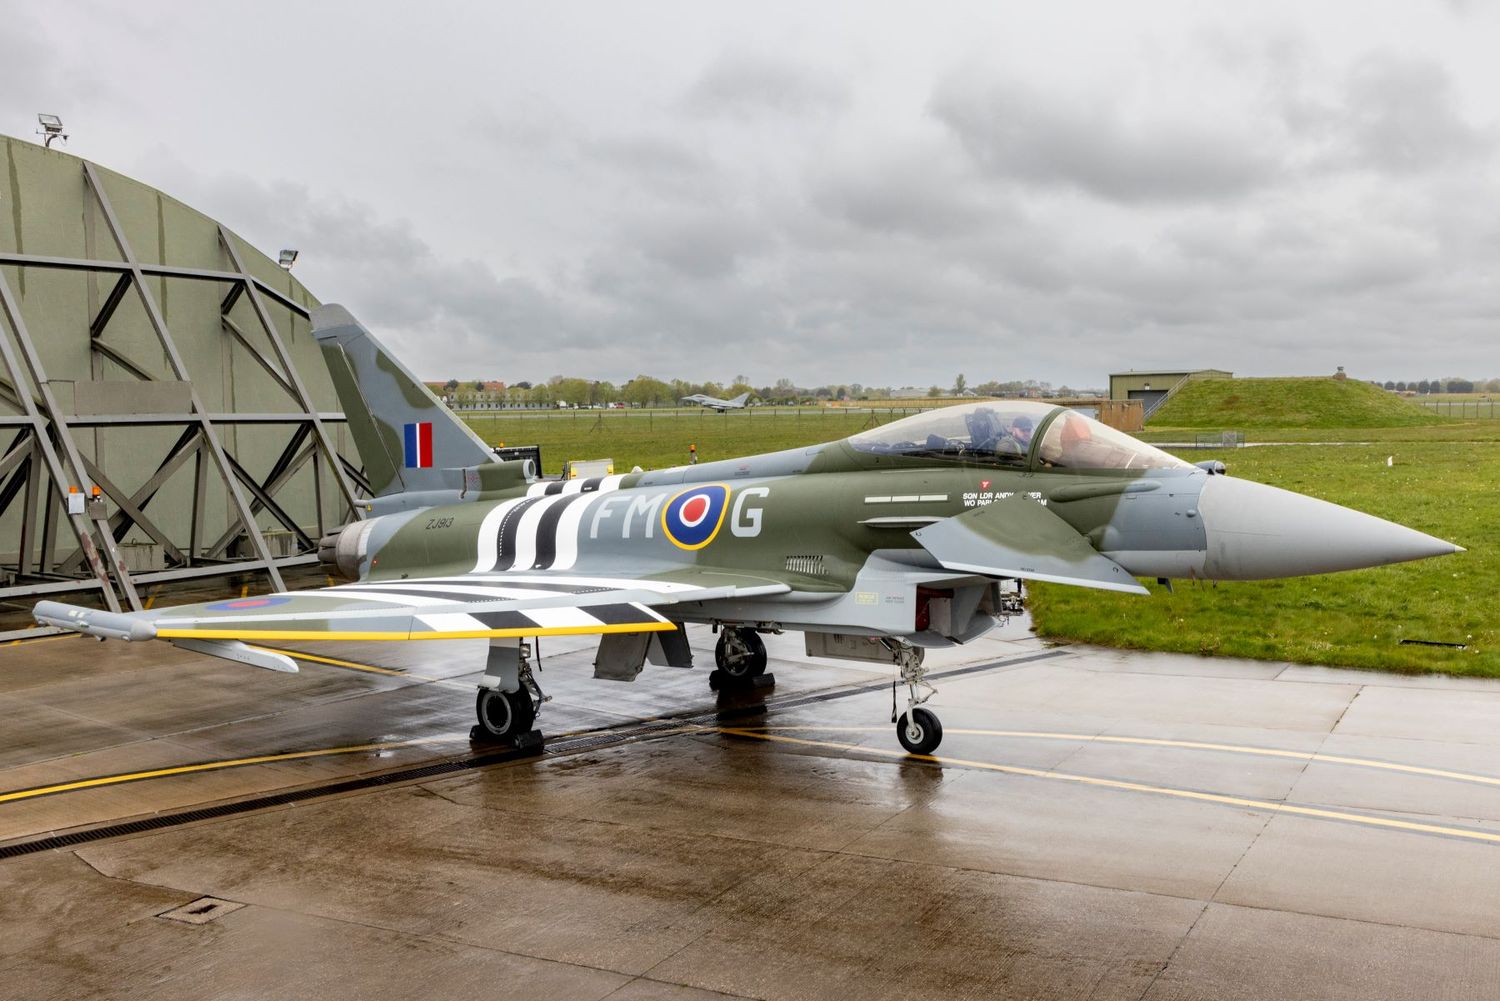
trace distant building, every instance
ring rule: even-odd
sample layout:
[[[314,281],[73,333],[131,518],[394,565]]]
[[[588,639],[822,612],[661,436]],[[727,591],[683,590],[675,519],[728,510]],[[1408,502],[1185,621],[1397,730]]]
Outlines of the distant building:
[[[1229,379],[1233,377],[1232,371],[1214,369],[1150,371],[1131,371],[1109,374],[1109,399],[1114,400],[1140,400],[1147,418],[1177,389],[1189,381],[1201,379]]]
[[[455,389],[448,389],[446,383],[427,383],[428,387],[438,394],[449,407],[456,410],[481,409],[495,409],[505,406],[509,401],[506,383],[502,381],[484,381],[481,385],[472,380],[461,382]]]

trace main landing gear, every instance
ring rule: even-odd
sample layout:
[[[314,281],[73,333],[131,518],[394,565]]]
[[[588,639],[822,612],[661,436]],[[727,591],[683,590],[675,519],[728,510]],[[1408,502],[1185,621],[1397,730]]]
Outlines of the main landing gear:
[[[491,640],[485,675],[480,684],[476,700],[477,725],[470,732],[470,740],[494,743],[508,743],[520,749],[541,750],[542,734],[533,728],[539,709],[550,697],[544,694],[534,676],[530,659],[532,646],[517,639]]]
[[[935,751],[942,739],[943,733],[941,724],[935,713],[920,706],[937,692],[925,679],[927,671],[923,664],[923,650],[901,640],[889,639],[883,641],[901,677],[892,683],[892,723],[896,724],[898,741],[911,754],[928,755]],[[896,709],[896,692],[899,682],[907,685],[908,695],[906,711],[898,715]]]
[[[774,675],[766,674],[767,654],[764,643],[755,628],[724,626],[720,631],[715,650],[716,670],[710,674],[709,682],[711,690],[720,691],[744,690],[773,687],[775,683]]]

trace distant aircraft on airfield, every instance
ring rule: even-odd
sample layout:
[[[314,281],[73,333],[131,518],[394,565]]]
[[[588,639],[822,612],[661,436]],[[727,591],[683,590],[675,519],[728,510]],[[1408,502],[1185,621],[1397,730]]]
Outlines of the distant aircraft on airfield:
[[[123,614],[42,600],[33,612],[36,621],[103,639],[163,640],[200,653],[278,671],[297,671],[289,656],[257,645],[266,641],[488,639],[491,645],[477,697],[474,737],[535,746],[534,721],[545,699],[530,662],[534,636],[599,634],[594,676],[632,682],[646,664],[692,667],[684,623],[711,624],[718,633],[711,687],[758,687],[770,682],[762,633],[804,632],[808,655],[884,662],[906,690],[905,709],[893,716],[899,741],[911,754],[932,754],[942,737],[923,663],[924,650],[972,641],[1021,608],[1021,580],[1034,580],[1146,595],[1138,579],[1253,580],[1327,573],[1456,553],[1454,544],[1348,508],[1228,475],[1218,463],[1194,465],[1064,407],[1028,401],[971,402],[917,414],[823,445],[661,470],[566,480],[541,480],[529,458],[503,461],[339,305],[315,309],[312,324],[372,487],[365,516],[324,536],[318,555],[328,569],[353,583]]]
[[[682,398],[681,402],[698,404],[703,407],[721,411],[744,408],[749,397],[749,393],[743,393],[733,399],[725,400],[703,394],[696,394]]]

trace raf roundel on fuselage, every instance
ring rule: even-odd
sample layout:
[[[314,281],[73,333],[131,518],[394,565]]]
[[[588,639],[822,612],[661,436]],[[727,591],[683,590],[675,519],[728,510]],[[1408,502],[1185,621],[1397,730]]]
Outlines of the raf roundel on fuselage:
[[[662,516],[662,526],[668,538],[679,548],[692,551],[706,547],[718,533],[728,509],[729,488],[722,484],[709,484],[692,488],[675,495],[665,506]]]

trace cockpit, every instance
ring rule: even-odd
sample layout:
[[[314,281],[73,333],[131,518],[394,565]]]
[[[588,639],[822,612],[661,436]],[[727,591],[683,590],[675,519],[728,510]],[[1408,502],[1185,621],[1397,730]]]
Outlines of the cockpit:
[[[1190,464],[1073,410],[1042,403],[1000,401],[944,407],[898,420],[847,439],[851,448],[864,453],[951,461],[1014,469],[1129,470],[1192,468]]]

